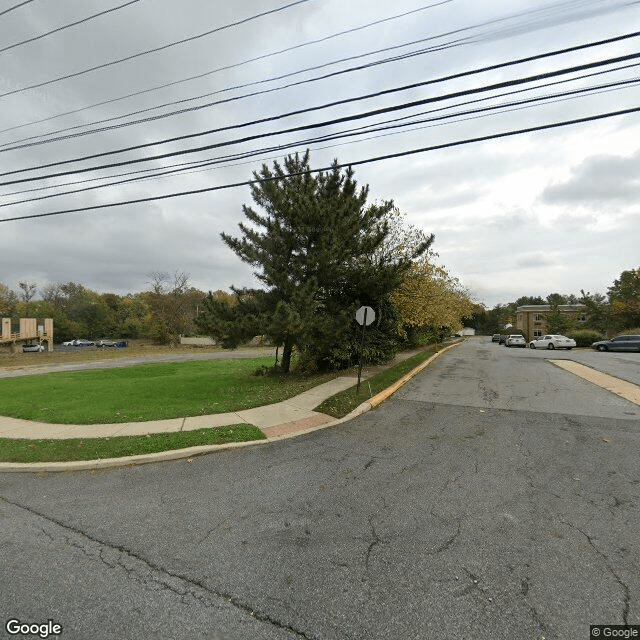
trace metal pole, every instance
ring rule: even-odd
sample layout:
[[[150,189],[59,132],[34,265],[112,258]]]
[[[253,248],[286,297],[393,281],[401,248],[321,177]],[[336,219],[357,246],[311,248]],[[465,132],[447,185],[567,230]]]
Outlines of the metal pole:
[[[359,393],[361,381],[362,363],[362,357],[363,351],[365,330],[366,326],[367,314],[367,309],[365,306],[364,314],[363,327],[360,352],[359,359],[358,378],[357,385],[357,393]]]

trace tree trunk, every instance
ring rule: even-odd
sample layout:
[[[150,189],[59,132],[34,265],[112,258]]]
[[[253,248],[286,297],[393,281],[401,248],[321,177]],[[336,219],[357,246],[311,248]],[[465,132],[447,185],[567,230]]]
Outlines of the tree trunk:
[[[293,344],[290,336],[287,336],[284,342],[283,349],[281,370],[285,373],[289,372],[292,353]]]

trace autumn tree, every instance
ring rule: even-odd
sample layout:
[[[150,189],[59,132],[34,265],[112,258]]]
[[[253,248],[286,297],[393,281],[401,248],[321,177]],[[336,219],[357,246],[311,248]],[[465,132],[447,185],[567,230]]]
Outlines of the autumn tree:
[[[615,280],[613,284],[608,290],[609,301],[611,308],[611,315],[613,323],[618,330],[640,327],[640,266],[636,269],[626,270],[622,272],[619,278]]]
[[[30,281],[18,281],[18,286],[21,291],[20,296],[25,304],[25,315],[29,317],[29,306],[30,302],[34,297],[37,292],[37,283]]]
[[[151,334],[153,338],[160,342],[175,346],[179,341],[180,335],[183,335],[193,319],[194,314],[189,295],[189,274],[176,270],[173,275],[163,271],[155,271],[146,275],[150,280],[151,289],[147,296],[151,314]]]
[[[10,317],[15,311],[15,307],[18,300],[17,296],[14,291],[9,288],[6,284],[0,282],[0,317]]]
[[[441,329],[456,331],[462,328],[462,318],[470,316],[474,310],[474,305],[468,293],[462,286],[458,279],[450,275],[444,268],[435,263],[435,254],[430,254],[414,262],[406,275],[402,284],[393,294],[392,299],[399,310],[398,331],[404,333],[411,329],[439,334]]]

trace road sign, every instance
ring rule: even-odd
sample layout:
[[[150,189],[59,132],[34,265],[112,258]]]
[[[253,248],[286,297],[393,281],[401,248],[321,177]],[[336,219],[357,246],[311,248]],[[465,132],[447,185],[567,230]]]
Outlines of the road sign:
[[[372,307],[366,306],[362,306],[356,311],[355,318],[358,323],[362,326],[366,324],[366,326],[372,324],[375,319],[375,312]]]

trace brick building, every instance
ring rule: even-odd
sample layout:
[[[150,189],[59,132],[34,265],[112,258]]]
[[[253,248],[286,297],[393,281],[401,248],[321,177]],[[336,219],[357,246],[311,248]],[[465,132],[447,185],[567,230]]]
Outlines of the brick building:
[[[527,340],[531,340],[535,338],[549,333],[549,328],[548,317],[551,312],[551,306],[547,304],[541,305],[525,305],[517,307],[516,312],[516,328]],[[560,314],[572,323],[577,324],[587,322],[586,313],[587,307],[583,304],[564,304],[557,307]]]

